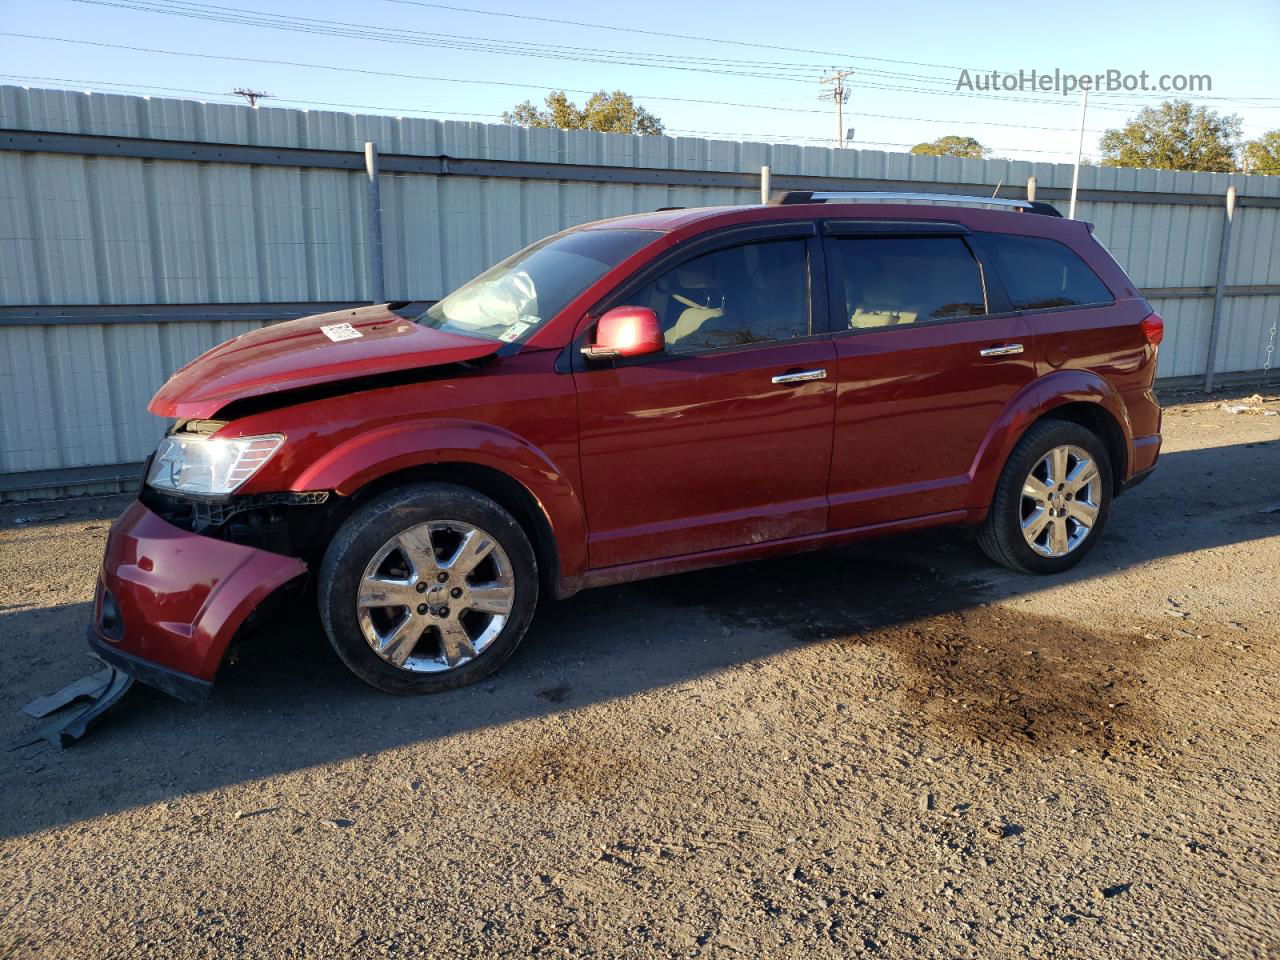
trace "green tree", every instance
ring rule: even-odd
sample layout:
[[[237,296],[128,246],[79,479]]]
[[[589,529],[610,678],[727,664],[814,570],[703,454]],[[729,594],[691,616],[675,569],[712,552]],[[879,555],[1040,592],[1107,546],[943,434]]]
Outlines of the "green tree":
[[[1203,106],[1193,107],[1189,101],[1170,100],[1155,108],[1144,108],[1122,128],[1106,130],[1100,141],[1104,166],[1117,166],[1205,172],[1231,172],[1236,169],[1235,154],[1239,147],[1242,121],[1238,114],[1224,115]]]
[[[911,148],[910,153],[918,155],[959,157],[966,158],[982,158],[988,155],[990,151],[974,138],[955,135],[947,135],[930,142],[919,143]]]
[[[581,110],[569,99],[564,91],[554,91],[545,98],[545,109],[539,109],[530,100],[519,104],[512,110],[503,114],[503,123],[519,126],[645,135],[660,135],[665,131],[661,120],[636,103],[630,95],[620,90],[610,94],[603,90],[593,93]]]
[[[1261,137],[1245,143],[1242,153],[1242,172],[1254,174],[1280,175],[1280,129],[1265,132]]]

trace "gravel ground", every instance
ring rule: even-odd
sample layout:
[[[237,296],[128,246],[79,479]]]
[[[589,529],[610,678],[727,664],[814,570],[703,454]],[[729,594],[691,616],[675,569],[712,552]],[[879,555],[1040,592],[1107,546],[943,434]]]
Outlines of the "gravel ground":
[[[43,746],[0,755],[0,957],[288,957],[536,955],[822,957],[1280,957],[1280,419],[1197,403],[1167,409],[1165,454],[1153,479],[1120,500],[1102,545],[1066,578],[1028,578],[991,566],[962,535],[936,534],[596,591],[544,608],[527,642],[500,674],[476,688],[424,699],[391,699],[362,686],[330,654],[311,609],[286,610],[257,629],[205,708],[191,708],[139,687],[83,742],[63,752]],[[122,499],[7,508],[0,517],[0,730],[5,741],[32,726],[20,705],[89,671],[82,636],[106,528]]]

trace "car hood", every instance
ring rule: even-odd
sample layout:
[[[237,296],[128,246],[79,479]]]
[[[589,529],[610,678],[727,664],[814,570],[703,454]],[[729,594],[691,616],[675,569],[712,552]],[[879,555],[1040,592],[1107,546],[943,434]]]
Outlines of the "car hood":
[[[428,328],[402,318],[385,304],[306,317],[254,330],[211,349],[177,371],[152,399],[149,410],[159,416],[178,419],[209,418],[233,400],[264,396],[315,385],[481,359],[497,352],[502,343]]]

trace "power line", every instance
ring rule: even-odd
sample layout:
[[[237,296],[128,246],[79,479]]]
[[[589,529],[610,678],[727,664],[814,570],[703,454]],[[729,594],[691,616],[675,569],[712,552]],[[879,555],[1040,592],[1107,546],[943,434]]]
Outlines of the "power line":
[[[270,58],[259,58],[231,55],[202,53],[80,39],[0,31],[1,36],[57,42],[172,56],[284,66],[405,79],[462,84],[562,90],[566,92],[591,94],[599,91],[577,88],[560,87],[545,82],[507,81],[416,74],[328,64],[311,63]],[[646,99],[762,108],[755,104],[732,104],[719,101],[636,94]],[[785,109],[764,107],[764,109]]]
[[[809,81],[792,71],[814,69],[803,65],[778,65],[720,62],[704,57],[701,65],[687,65],[700,59],[659,54],[640,54],[634,52],[518,42],[462,35],[432,34],[398,28],[380,28],[348,22],[263,14],[241,8],[223,7],[208,4],[164,5],[153,0],[70,0],[78,3],[207,21],[317,35],[367,40],[377,42],[504,55],[595,63],[804,83]]]
[[[814,55],[830,60],[856,61],[861,60],[947,70],[979,69],[952,64],[943,64],[788,46],[710,36],[684,34],[627,26],[603,24],[550,17],[490,10],[418,0],[381,0],[384,2],[486,16],[570,26],[672,39],[690,40],[700,42]],[[1264,100],[1280,101],[1280,97],[1260,96],[1251,98],[1213,97],[1203,98],[1256,106],[1265,106],[1251,101]],[[1141,97],[1141,94],[1099,92],[1099,95],[1119,97]],[[978,72],[991,72],[986,67]],[[941,82],[952,82],[940,77]]]
[[[542,81],[534,82],[435,76],[327,64],[307,63],[302,61],[173,50],[73,38],[0,31],[0,36],[18,37],[24,40],[36,40],[168,56],[183,56],[194,59],[231,61],[235,63],[269,64],[275,67],[292,67],[374,77],[386,77],[443,83],[458,83],[485,86],[513,87],[522,90],[546,90],[552,85]],[[703,99],[699,98],[636,94],[636,99],[773,111],[780,113],[819,114],[827,111],[765,104]],[[972,124],[1056,132],[1071,132],[1075,128],[996,122],[989,120],[940,120],[926,116],[858,113],[866,118],[896,120],[921,123]],[[1070,102],[1054,101],[1028,101],[1019,97],[994,97],[956,91],[917,91],[912,88],[862,83],[859,86],[924,93],[935,96],[963,96],[981,100],[1006,100],[1018,102],[1040,102],[1049,106],[1071,106]],[[597,91],[562,86],[564,92],[592,94]],[[1132,115],[1134,111],[1121,108],[1096,108]],[[1103,132],[1091,128],[1088,132],[1095,133]]]
[[[17,80],[145,89],[197,94],[203,96],[231,96],[223,92],[148,84],[138,82],[126,83],[93,79],[54,77],[41,75],[0,74],[4,78]],[[1013,129],[1058,132],[1077,132],[1075,127],[1054,127],[995,121],[947,119],[872,113],[857,111],[855,117],[941,124],[952,126],[979,125],[1005,127]],[[501,118],[502,114],[491,114],[399,106],[375,105],[273,96],[279,102],[376,110],[390,109],[451,115]],[[828,111],[814,108],[795,108],[700,99],[663,97],[635,94],[637,100],[667,100],[700,104],[768,110],[795,113],[828,115]],[[568,89],[571,93],[594,93],[595,91]],[[393,76],[420,79],[411,75],[393,74]],[[1103,133],[1102,129],[1086,129],[1091,133]],[[542,88],[546,85],[530,84]]]
[[[402,26],[386,27],[363,23],[279,14],[258,10],[184,0],[117,0],[113,3],[106,0],[76,0],[81,2],[120,6],[157,13],[204,17],[223,16],[244,20],[249,18],[283,24],[301,24],[319,30],[339,28],[373,32],[398,38],[407,34],[434,39],[469,41],[564,51],[619,54],[665,60],[694,61],[739,67],[766,67],[802,71],[808,73],[821,69],[821,64],[717,58],[679,54],[656,53],[527,41],[512,41],[489,37],[421,31]],[[929,80],[937,78],[886,71],[886,75],[909,77]]]
[[[412,112],[458,115],[473,118],[501,118],[500,114],[481,114],[462,111],[445,111],[427,107],[417,108],[311,100],[279,96],[272,98],[281,103],[300,103],[327,106],[337,106],[385,112],[389,110],[408,110]],[[120,87],[126,91],[161,90],[233,99],[236,94],[187,88],[139,84],[125,84],[108,81],[92,81],[0,74],[0,77],[15,79],[35,79],[69,83],[96,83],[101,86]],[[669,128],[670,133],[732,137],[736,139],[769,139],[823,143],[829,142],[830,138],[777,133],[715,131],[682,128]],[[1009,145],[995,145],[987,149],[1047,155],[1069,156],[1069,151],[1056,151],[1032,149]],[[869,140],[852,142],[868,145],[910,148],[916,144]]]
[[[558,87],[544,82],[505,81],[413,74],[364,68],[292,61],[273,58],[256,58],[231,55],[202,53],[52,36],[0,31],[0,36],[6,36],[181,57],[286,66],[365,75],[461,84],[549,89],[560,89],[570,93],[591,94],[599,91],[577,88]],[[637,99],[658,100],[798,112],[826,112],[800,108],[789,108],[692,98],[634,94]],[[946,94],[983,99],[998,99],[1070,108],[1071,103],[1052,100],[1028,100],[1024,98],[994,97],[949,91],[916,91],[911,88],[863,84],[861,86],[934,94]],[[928,119],[880,115],[876,116],[885,119]],[[1099,108],[1128,112],[1119,108]],[[1070,130],[1075,128],[1041,128]]]
[[[69,0],[80,3],[247,26],[390,43],[466,51],[640,67],[794,82],[808,82],[808,78],[795,73],[815,70],[819,65],[737,60],[505,40],[471,35],[432,33],[405,27],[379,27],[363,23],[267,13],[255,10],[187,0]],[[1060,100],[981,93],[965,94],[956,90],[952,79],[891,71],[864,69],[859,71],[883,82],[865,86],[901,92],[965,95],[986,99],[999,98],[1062,105]],[[1116,93],[1104,94],[1117,102],[1131,97],[1143,102],[1164,94]],[[942,85],[942,90],[923,90],[913,86],[891,86],[884,82]],[[1103,108],[1122,113],[1126,108],[1118,106]],[[1208,102],[1222,98],[1195,97]]]
[[[941,64],[793,47],[723,38],[684,34],[633,27],[601,24],[550,17],[494,11],[416,0],[383,0],[391,3],[482,15],[581,27],[673,39],[689,40],[704,43],[712,43],[816,55],[829,59],[844,60],[863,60],[940,69],[966,69],[952,64]]]
[[[516,56],[529,56],[561,60],[697,72],[728,76],[807,83],[807,79],[793,73],[813,69],[815,65],[733,60],[511,41],[467,35],[429,33],[401,27],[387,28],[360,23],[265,13],[250,9],[181,0],[70,0],[81,3],[255,27],[393,43]],[[870,83],[866,87],[908,93],[964,96],[1056,105],[1071,105],[1058,100],[964,92],[953,89],[929,90],[911,86]],[[889,71],[863,70],[880,79],[951,85],[950,79]],[[713,39],[619,27],[628,31],[695,40]],[[1106,95],[1115,100],[1168,95],[1158,94],[1115,93]],[[474,9],[424,3],[416,4],[473,13],[490,13]],[[1132,106],[1094,107],[1115,112],[1132,112]],[[512,14],[513,18],[575,23],[568,21]],[[915,65],[945,69],[962,69],[947,65],[919,63]],[[916,63],[885,58],[870,58],[887,62]],[[1195,97],[1199,100],[1214,101],[1227,98]],[[1280,109],[1259,104],[1248,104],[1263,109]],[[691,60],[702,65],[687,65]]]
[[[505,81],[414,74],[355,67],[284,60],[182,51],[79,39],[0,31],[0,35],[22,38],[182,57],[275,65],[405,79],[462,84],[513,87],[524,89],[561,89],[568,93],[591,94],[599,91],[579,88],[558,87],[545,82]],[[721,101],[707,99],[634,94],[636,99],[657,100],[802,113],[827,113],[823,110]],[[901,117],[881,114],[860,114],[885,119],[923,120],[934,123],[928,118]],[[1035,129],[1072,130],[1075,128],[1046,128]],[[1019,124],[1007,124],[1018,128],[1024,126]]]

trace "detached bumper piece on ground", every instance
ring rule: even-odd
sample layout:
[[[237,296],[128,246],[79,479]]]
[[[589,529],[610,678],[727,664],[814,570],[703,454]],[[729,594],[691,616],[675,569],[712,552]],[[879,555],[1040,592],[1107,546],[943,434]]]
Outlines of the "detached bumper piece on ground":
[[[107,664],[103,669],[74,681],[52,694],[34,699],[23,708],[24,713],[38,719],[62,710],[82,700],[87,701],[76,710],[55,720],[47,725],[22,736],[8,745],[7,750],[14,750],[43,741],[64,748],[79,740],[114,706],[120,701],[133,685],[133,677]]]

